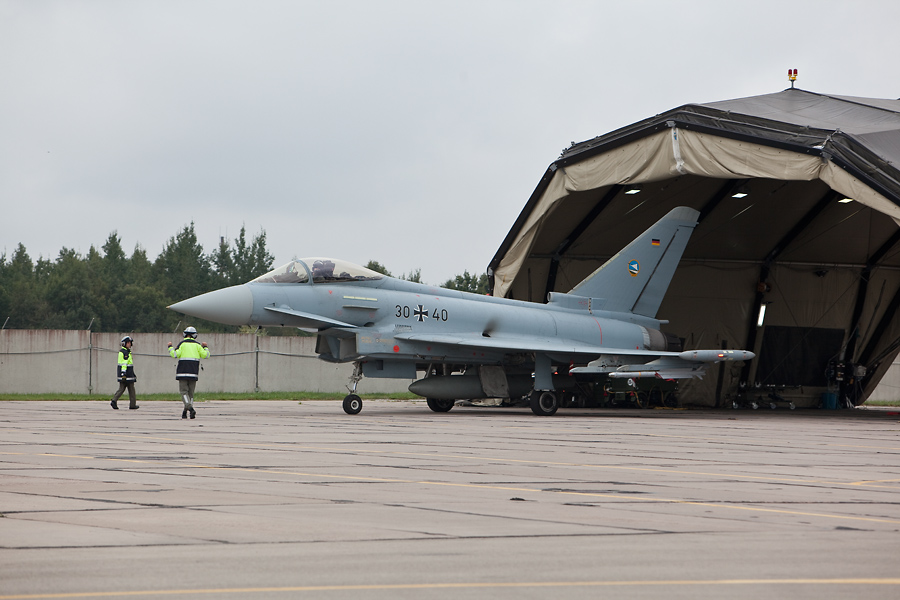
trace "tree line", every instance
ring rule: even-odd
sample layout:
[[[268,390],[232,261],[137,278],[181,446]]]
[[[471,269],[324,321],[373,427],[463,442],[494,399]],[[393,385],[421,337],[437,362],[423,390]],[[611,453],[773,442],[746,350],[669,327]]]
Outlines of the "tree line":
[[[123,249],[117,232],[112,232],[99,250],[92,245],[85,256],[64,246],[55,260],[40,258],[34,262],[21,242],[10,256],[0,253],[0,327],[19,329],[89,329],[99,332],[169,332],[185,325],[182,316],[165,308],[175,302],[210,291],[246,282],[271,270],[275,259],[266,248],[266,235],[264,229],[248,240],[245,229],[232,241],[221,238],[218,247],[208,255],[198,241],[193,221],[166,242],[161,253],[153,261],[139,244],[129,257]],[[487,292],[487,275],[473,276],[466,272],[444,283],[443,287],[481,293]],[[192,319],[190,323],[207,332],[237,332],[236,327]],[[388,275],[389,271],[375,261],[369,261],[368,267]],[[413,281],[420,281],[420,270],[401,277]]]

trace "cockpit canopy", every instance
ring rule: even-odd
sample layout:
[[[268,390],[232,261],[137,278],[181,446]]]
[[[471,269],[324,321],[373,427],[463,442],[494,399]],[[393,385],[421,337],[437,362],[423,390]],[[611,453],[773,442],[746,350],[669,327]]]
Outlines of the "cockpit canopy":
[[[369,281],[381,279],[383,275],[371,270],[349,262],[337,259],[321,258],[305,258],[292,261],[252,280],[251,283],[308,283],[311,279],[312,283],[329,283],[355,281]]]

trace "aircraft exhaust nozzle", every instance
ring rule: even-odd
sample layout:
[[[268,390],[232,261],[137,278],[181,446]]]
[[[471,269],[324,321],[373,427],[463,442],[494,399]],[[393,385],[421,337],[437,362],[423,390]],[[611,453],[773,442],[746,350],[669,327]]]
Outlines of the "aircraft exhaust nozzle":
[[[231,325],[250,325],[253,309],[253,293],[247,285],[238,285],[210,292],[178,302],[168,307],[170,309],[191,316],[219,323]]]

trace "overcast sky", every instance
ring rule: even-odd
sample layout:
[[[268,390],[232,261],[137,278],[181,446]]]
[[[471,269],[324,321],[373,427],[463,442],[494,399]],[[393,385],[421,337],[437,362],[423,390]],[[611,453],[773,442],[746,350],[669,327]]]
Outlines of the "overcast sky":
[[[167,241],[192,221],[207,254],[216,248],[221,235],[233,240],[244,225],[250,237],[264,230],[276,265],[300,256],[333,256],[362,264],[377,259],[397,276],[420,268],[424,282],[439,284],[461,272],[483,273],[545,170],[572,141],[582,141],[679,106],[777,92],[789,87],[787,68],[799,69],[798,88],[824,93],[879,98],[900,98],[900,2],[893,0],[670,1],[471,1],[0,0],[0,250],[8,260],[21,242],[32,258],[55,259],[63,246],[85,254],[117,230],[127,255],[139,244],[153,261]]]

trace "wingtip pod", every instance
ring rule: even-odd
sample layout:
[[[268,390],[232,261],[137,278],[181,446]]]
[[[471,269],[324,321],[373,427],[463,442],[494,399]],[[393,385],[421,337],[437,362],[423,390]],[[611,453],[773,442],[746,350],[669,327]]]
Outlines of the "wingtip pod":
[[[679,358],[690,361],[702,362],[739,361],[752,360],[756,356],[754,353],[746,350],[693,350],[679,353]]]

